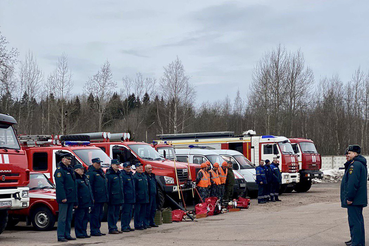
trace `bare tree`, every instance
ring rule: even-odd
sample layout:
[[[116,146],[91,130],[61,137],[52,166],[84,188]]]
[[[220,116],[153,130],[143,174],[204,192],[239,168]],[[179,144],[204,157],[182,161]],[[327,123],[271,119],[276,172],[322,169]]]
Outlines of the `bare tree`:
[[[14,48],[8,49],[7,44],[8,46],[8,42],[4,36],[3,37],[0,31],[0,94],[1,96],[5,94],[11,94],[13,91],[15,87],[15,82],[13,79],[14,71],[14,67],[17,61],[16,59],[18,55],[18,51]]]
[[[85,90],[88,96],[91,92],[94,97],[98,99],[98,114],[99,116],[98,131],[102,131],[103,123],[103,117],[105,113],[106,106],[112,94],[116,88],[117,84],[113,80],[112,72],[111,71],[110,64],[107,60],[97,73],[85,83]]]
[[[164,73],[160,83],[163,93],[162,95],[166,102],[170,102],[172,105],[172,110],[169,112],[172,117],[168,117],[171,123],[170,125],[173,126],[173,132],[176,133],[178,132],[181,123],[183,124],[182,129],[184,129],[184,122],[185,116],[182,116],[182,123],[179,119],[179,113],[180,107],[186,105],[188,107],[189,102],[192,105],[191,96],[194,96],[194,91],[193,87],[189,82],[189,78],[186,74],[182,63],[177,56],[177,59],[164,68]]]

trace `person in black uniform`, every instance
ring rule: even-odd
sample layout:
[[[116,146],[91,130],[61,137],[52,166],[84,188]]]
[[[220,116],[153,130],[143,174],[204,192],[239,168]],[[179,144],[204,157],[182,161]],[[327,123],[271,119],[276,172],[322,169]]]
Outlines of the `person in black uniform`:
[[[89,219],[89,208],[93,206],[93,197],[91,187],[89,181],[87,177],[84,173],[84,168],[81,164],[77,163],[74,168],[76,175],[77,192],[78,202],[78,207],[75,211],[74,216],[75,214],[75,233],[77,238],[87,238],[91,237],[87,234],[87,226]]]
[[[101,223],[103,216],[103,211],[104,203],[108,202],[108,197],[107,180],[103,170],[101,168],[101,163],[102,161],[98,158],[92,159],[92,165],[88,169],[87,176],[90,182],[93,194],[94,200],[94,205],[91,211],[90,216],[91,219],[90,224],[91,236],[102,236],[107,235],[100,232]]]
[[[148,181],[149,189],[149,202],[148,206],[146,210],[145,226],[148,228],[153,227],[157,227],[159,226],[154,223],[154,219],[156,211],[156,201],[157,189],[156,178],[154,173],[152,173],[152,166],[148,163],[145,167],[145,173],[147,177]]]
[[[108,182],[109,201],[108,212],[108,222],[109,234],[118,234],[123,232],[118,230],[117,225],[120,215],[120,208],[124,201],[123,182],[120,170],[119,171],[120,166],[120,162],[116,159],[111,159],[111,167],[107,170],[106,175]]]
[[[264,187],[265,188],[264,193],[265,201],[268,202],[271,200],[271,187],[272,179],[273,175],[272,170],[270,166],[270,160],[266,159],[265,161],[265,165],[264,165],[266,180],[267,182]],[[274,194],[273,195],[274,197]]]
[[[75,240],[76,238],[71,237],[70,233],[71,231],[71,223],[73,215],[73,207],[77,208],[77,196],[75,178],[74,172],[70,165],[71,165],[72,155],[69,153],[62,153],[62,158],[58,165],[57,169],[54,174],[54,178],[56,186],[56,199],[58,203],[59,207],[59,211],[57,231],[57,237],[58,241],[62,242],[66,242],[69,240]]]
[[[132,218],[133,214],[133,207],[136,201],[135,186],[133,178],[133,173],[131,170],[131,163],[126,161],[123,165],[123,171],[121,171],[121,175],[123,180],[124,202],[122,207],[121,224],[121,229],[123,232],[127,232],[134,231],[134,229],[130,227],[130,222]]]
[[[364,219],[362,214],[363,208],[367,206],[367,162],[365,158],[361,155],[361,149],[359,145],[350,145],[347,150],[348,154],[347,153],[349,163],[341,182],[341,193],[340,191],[341,205],[342,207],[347,208],[349,226],[350,230],[351,240],[345,243],[346,245],[359,246],[365,246],[365,228]]]
[[[148,182],[147,177],[144,173],[143,167],[141,163],[137,163],[139,164],[136,164],[136,172],[133,176],[135,185],[136,199],[136,201],[134,209],[134,225],[136,230],[140,230],[147,229],[147,227],[145,227],[144,222],[146,214],[146,210],[149,202],[148,186]]]

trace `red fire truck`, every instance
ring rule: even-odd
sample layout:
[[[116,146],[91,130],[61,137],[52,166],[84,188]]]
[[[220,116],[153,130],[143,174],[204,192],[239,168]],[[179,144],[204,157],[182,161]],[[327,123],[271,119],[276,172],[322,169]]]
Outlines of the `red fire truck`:
[[[29,224],[32,223],[33,227],[37,230],[45,231],[53,229],[58,213],[58,204],[56,200],[56,194],[55,187],[43,173],[35,172],[31,172],[30,177],[30,182],[28,186],[30,190],[29,197],[30,195],[30,205],[28,208],[19,210],[11,210],[9,213],[9,219],[8,226],[12,227],[16,225],[20,221],[25,221]]]
[[[177,147],[185,148],[191,146],[206,146],[215,149],[229,149],[236,150],[240,152],[255,165],[258,165],[260,160],[264,160],[268,159],[272,161],[273,157],[277,157],[280,161],[280,167],[282,174],[282,191],[288,191],[293,189],[295,184],[299,182],[300,179],[298,163],[297,157],[292,148],[290,141],[286,137],[269,135],[260,136],[256,136],[255,131],[250,130],[245,132],[240,136],[235,136],[233,131],[219,132],[185,133],[181,134],[167,134],[157,135],[161,139],[155,141],[161,144],[170,144]]]
[[[291,144],[294,150],[298,157],[300,178],[300,182],[296,184],[295,189],[298,192],[304,192],[308,191],[311,187],[312,183],[312,179],[316,178],[321,179],[323,178],[323,173],[324,172],[320,171],[321,167],[321,155],[317,151],[313,141],[309,139],[297,138],[290,138]]]
[[[29,189],[27,185],[29,182],[29,172],[27,163],[27,159],[25,151],[21,149],[13,127],[13,125],[17,123],[15,119],[8,115],[0,114],[0,234],[6,226],[8,219],[8,211],[11,210],[26,208],[29,206]]]
[[[149,144],[142,142],[137,142],[129,141],[129,133],[82,133],[81,135],[88,135],[91,140],[91,144],[102,149],[110,158],[117,159],[122,163],[130,161],[134,168],[135,163],[140,163],[144,166],[151,164],[153,168],[153,172],[156,176],[158,187],[158,204],[159,208],[163,207],[166,200],[166,194],[176,198],[178,191],[186,192],[191,190],[192,184],[188,178],[188,169],[186,164],[172,161],[161,157]]]

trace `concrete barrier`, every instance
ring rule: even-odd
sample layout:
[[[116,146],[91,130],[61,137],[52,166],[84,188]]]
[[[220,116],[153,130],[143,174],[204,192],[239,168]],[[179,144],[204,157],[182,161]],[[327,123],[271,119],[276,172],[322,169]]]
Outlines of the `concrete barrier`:
[[[346,160],[345,156],[322,156],[322,170],[331,169],[336,169],[343,168],[346,161]],[[369,156],[363,156],[368,160]]]

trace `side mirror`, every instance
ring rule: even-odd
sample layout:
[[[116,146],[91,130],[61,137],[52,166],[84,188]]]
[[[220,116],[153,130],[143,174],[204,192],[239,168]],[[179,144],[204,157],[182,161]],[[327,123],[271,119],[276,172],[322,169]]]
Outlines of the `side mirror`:
[[[166,159],[167,154],[166,156],[166,150],[164,150],[163,153],[163,157]]]
[[[277,159],[281,158],[279,157],[281,156],[277,156]]]

